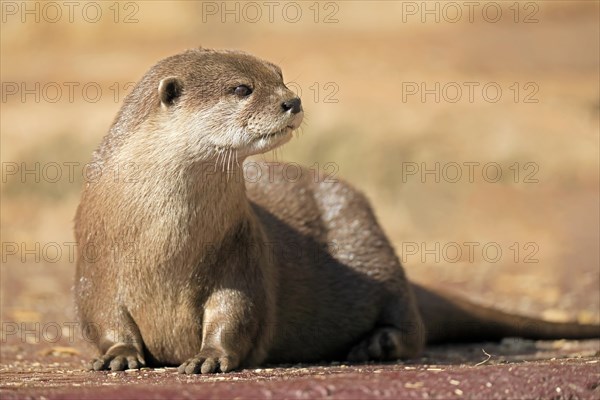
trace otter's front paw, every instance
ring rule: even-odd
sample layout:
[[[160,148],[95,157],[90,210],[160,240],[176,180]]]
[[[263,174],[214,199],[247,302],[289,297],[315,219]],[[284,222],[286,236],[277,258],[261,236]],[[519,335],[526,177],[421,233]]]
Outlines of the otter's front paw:
[[[126,369],[139,369],[146,366],[143,359],[133,347],[127,346],[112,347],[105,355],[93,360],[90,365],[90,369],[96,371],[103,370],[122,371]]]
[[[239,366],[239,362],[236,357],[227,355],[219,351],[210,350],[208,351],[201,351],[199,354],[180,365],[178,369],[178,373],[192,374],[196,374],[200,373],[205,374],[223,372],[230,372]]]

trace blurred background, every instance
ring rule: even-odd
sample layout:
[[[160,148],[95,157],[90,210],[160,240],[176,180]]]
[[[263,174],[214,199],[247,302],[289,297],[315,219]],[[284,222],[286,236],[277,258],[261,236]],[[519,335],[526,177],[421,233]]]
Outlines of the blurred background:
[[[155,61],[195,46],[242,49],[282,66],[287,84],[301,95],[306,115],[301,134],[281,150],[263,158],[295,162],[331,172],[365,192],[412,280],[453,290],[483,304],[552,320],[600,321],[599,196],[599,3],[594,1],[510,2],[225,2],[175,1],[95,2],[1,2],[1,160],[2,322],[74,321],[71,291],[74,272],[72,223],[83,180],[84,166],[110,125],[127,91]]]

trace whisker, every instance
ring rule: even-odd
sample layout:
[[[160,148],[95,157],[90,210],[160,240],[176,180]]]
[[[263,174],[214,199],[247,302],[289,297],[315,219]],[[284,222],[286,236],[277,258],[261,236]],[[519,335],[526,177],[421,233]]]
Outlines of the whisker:
[[[227,169],[227,163],[226,165],[227,159],[227,150],[225,150],[223,158],[222,170],[224,175],[225,175],[225,181],[228,182],[229,176],[228,178]]]
[[[217,162],[218,161],[216,161],[218,157],[218,152],[216,148],[216,147],[212,149],[213,153],[215,153],[217,157],[215,159],[215,167]]]
[[[226,149],[222,148],[224,149],[221,149],[222,158],[221,159],[221,166],[222,172],[225,172],[225,161]]]
[[[229,159],[230,153],[229,149],[226,150],[225,159],[225,172],[227,173],[229,170]]]

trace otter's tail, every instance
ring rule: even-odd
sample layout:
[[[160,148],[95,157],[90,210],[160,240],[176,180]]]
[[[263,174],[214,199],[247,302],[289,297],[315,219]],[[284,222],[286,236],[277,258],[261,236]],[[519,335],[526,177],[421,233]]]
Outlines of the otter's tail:
[[[413,283],[413,290],[417,300],[418,306],[427,330],[427,343],[493,341],[508,337],[519,337],[533,339],[573,339],[600,338],[600,325],[593,325],[573,323],[555,323],[521,316],[513,315],[497,310],[480,306],[465,300],[450,295],[435,293],[431,290]]]

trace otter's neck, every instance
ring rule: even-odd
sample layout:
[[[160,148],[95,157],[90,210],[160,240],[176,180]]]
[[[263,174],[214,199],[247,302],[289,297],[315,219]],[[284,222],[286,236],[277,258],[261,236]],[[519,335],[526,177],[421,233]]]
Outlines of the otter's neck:
[[[212,161],[185,163],[167,160],[161,163],[137,161],[129,182],[113,182],[112,177],[106,177],[108,186],[103,186],[103,196],[116,212],[106,217],[106,223],[113,227],[120,226],[113,231],[119,237],[135,238],[135,243],[144,249],[155,249],[156,253],[148,256],[154,259],[154,263],[163,258],[171,258],[190,248],[196,248],[200,253],[202,248],[197,246],[219,246],[227,234],[242,224],[253,220],[252,213],[246,193],[241,164],[232,166],[226,171]]]
[[[251,211],[246,194],[246,190],[241,165],[230,166],[225,172],[220,166],[215,167],[214,162],[202,162],[192,166],[187,179],[187,194],[181,198],[182,203],[189,207],[190,228],[201,229],[203,240],[210,242],[219,243],[227,233],[236,228],[241,222],[250,219]]]
[[[214,162],[198,162],[189,166],[177,176],[170,176],[171,181],[168,185],[172,188],[166,199],[167,208],[178,214],[179,221],[177,228],[187,227],[190,240],[209,245],[218,245],[228,233],[237,228],[241,223],[249,220],[251,212],[246,194],[243,172],[241,166],[230,166],[229,170],[224,171],[218,165],[216,169]]]

